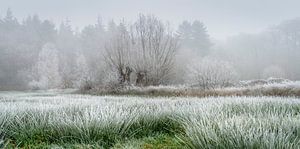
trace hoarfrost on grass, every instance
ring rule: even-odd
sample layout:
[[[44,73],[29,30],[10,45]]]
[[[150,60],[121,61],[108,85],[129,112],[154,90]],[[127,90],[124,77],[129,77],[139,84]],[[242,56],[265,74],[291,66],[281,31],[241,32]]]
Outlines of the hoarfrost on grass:
[[[42,93],[26,93],[12,94],[2,92],[0,102],[0,121],[2,134],[6,137],[14,138],[17,142],[23,139],[34,135],[40,131],[46,133],[53,132],[55,136],[48,135],[55,139],[70,137],[75,140],[78,139],[84,142],[102,140],[101,135],[107,135],[102,133],[107,132],[111,135],[116,135],[112,138],[123,138],[120,136],[133,136],[138,132],[153,128],[160,122],[165,123],[166,118],[181,124],[187,137],[185,139],[187,144],[194,148],[223,145],[223,147],[241,147],[245,146],[252,147],[259,145],[264,148],[290,148],[300,145],[299,134],[297,131],[300,127],[300,118],[298,115],[300,111],[300,99],[291,97],[209,97],[203,98],[171,97],[141,97],[119,96],[99,96],[68,94]],[[133,127],[138,130],[130,131]],[[24,134],[19,136],[15,134]]]

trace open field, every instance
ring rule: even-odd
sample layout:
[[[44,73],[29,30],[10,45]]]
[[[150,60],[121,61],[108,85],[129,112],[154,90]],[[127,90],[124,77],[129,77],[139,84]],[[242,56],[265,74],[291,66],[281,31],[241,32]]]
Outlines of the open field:
[[[25,148],[273,148],[300,148],[300,99],[296,97],[209,97],[202,98],[190,97],[147,97],[113,96],[100,96],[82,95],[59,93],[53,91],[51,92],[0,92],[0,140],[1,147],[6,148],[24,147]]]
[[[1,0],[0,5],[0,149],[300,149],[300,0],[289,1],[235,0],[222,1],[216,0],[110,0],[70,1],[56,0]]]

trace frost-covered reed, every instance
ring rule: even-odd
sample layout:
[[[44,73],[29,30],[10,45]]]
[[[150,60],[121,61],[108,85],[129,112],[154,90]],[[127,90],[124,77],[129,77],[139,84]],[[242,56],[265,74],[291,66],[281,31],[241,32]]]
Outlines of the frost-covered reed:
[[[143,97],[73,95],[67,94],[52,94],[38,93],[34,94],[14,93],[15,94],[0,93],[0,134],[3,139],[0,143],[5,145],[7,141],[16,146],[25,146],[31,144],[43,142],[47,144],[62,144],[66,143],[97,144],[106,148],[111,147],[118,142],[129,140],[133,138],[141,138],[158,134],[168,134],[176,136],[182,143],[191,148],[296,148],[300,146],[300,101],[298,98],[266,97],[218,97],[196,98],[172,97],[168,98],[164,97],[149,98]]]

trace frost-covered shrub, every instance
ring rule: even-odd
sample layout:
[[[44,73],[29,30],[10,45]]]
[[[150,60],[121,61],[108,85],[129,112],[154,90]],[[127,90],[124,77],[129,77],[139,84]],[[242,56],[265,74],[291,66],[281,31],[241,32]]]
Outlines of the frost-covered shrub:
[[[265,78],[275,77],[276,78],[285,78],[286,76],[285,71],[281,67],[273,65],[274,66],[270,66],[266,68],[265,68],[262,74],[262,77]]]
[[[58,88],[61,84],[61,79],[62,81],[59,71],[59,63],[58,52],[56,49],[54,44],[48,43],[44,45],[44,46],[39,54],[38,60],[36,64],[35,69],[34,71],[37,73],[34,79],[28,85],[34,89],[45,89]]]
[[[244,80],[239,82],[240,85],[243,86],[252,86],[263,85],[268,83],[267,80],[260,79],[257,79],[253,80]]]
[[[281,78],[275,78],[271,77],[267,79],[268,83],[283,83],[290,82],[292,81],[287,79]]]
[[[107,70],[102,73],[104,73],[103,77],[104,75],[102,82],[103,86],[105,89],[105,90],[109,91],[113,91],[113,92],[117,91],[123,87],[124,87],[124,84],[120,84],[119,78],[120,80],[119,74],[117,70],[109,69],[105,69]]]
[[[82,55],[78,55],[76,61],[76,66],[74,74],[75,78],[73,82],[74,86],[74,87],[83,89],[87,89],[91,88],[92,85],[91,84],[92,80],[91,73],[90,71],[85,57],[81,54]]]
[[[197,62],[193,63],[189,69],[189,74],[190,72],[189,79],[189,83],[202,88],[205,89],[212,89],[222,87],[232,86],[237,79],[237,73],[229,62],[219,60],[206,57],[207,58],[205,58],[199,62]]]
[[[29,82],[28,86],[32,89],[36,90],[43,89],[48,89],[48,85],[49,87],[48,83],[48,79],[44,77],[41,77],[38,81],[34,80],[30,82]]]
[[[282,78],[275,78],[271,77],[267,79],[260,79],[248,80],[244,80],[239,82],[239,85],[243,87],[250,87],[259,86],[266,85],[270,85],[275,86],[273,85],[279,84],[284,85],[288,83],[295,83],[290,80]]]

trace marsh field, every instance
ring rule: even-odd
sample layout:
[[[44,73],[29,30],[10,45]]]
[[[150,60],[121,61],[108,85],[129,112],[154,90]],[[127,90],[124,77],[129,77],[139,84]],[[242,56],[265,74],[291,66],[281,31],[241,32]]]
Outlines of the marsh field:
[[[16,92],[0,92],[0,124],[1,148],[112,148],[116,149],[121,148],[136,149],[134,148],[157,149],[164,148],[169,149],[194,148],[192,149],[206,148],[268,148],[272,149],[293,148],[300,148],[300,99],[297,97],[274,97],[270,96],[252,97],[239,96],[221,97],[175,97],[117,96],[98,96],[74,94],[69,91],[57,91]]]
[[[0,0],[0,149],[216,149],[300,149],[300,0],[223,0],[87,0]]]

